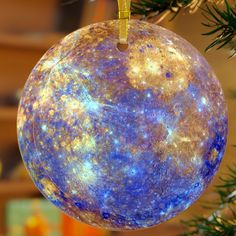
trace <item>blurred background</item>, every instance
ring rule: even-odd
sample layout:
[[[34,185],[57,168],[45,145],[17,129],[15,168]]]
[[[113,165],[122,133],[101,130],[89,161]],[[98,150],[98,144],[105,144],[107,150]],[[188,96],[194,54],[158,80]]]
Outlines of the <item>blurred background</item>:
[[[117,0],[79,0],[75,1],[69,0],[0,0],[0,128],[0,235],[17,236],[107,236],[115,235],[120,236],[139,236],[143,235],[154,236],[174,236],[184,231],[180,220],[187,219],[196,214],[208,215],[209,211],[201,207],[201,202],[214,199],[213,185],[217,184],[218,177],[227,172],[226,166],[236,162],[235,157],[235,149],[231,146],[236,143],[236,100],[232,99],[230,95],[232,90],[236,90],[236,58],[228,59],[229,51],[225,50],[204,52],[204,48],[210,43],[210,39],[201,35],[206,29],[200,23],[204,20],[199,12],[192,15],[185,13],[179,15],[174,21],[164,20],[161,25],[179,34],[190,42],[202,52],[214,69],[222,85],[227,101],[229,113],[229,138],[226,153],[218,175],[211,185],[198,201],[186,211],[168,222],[150,229],[130,232],[110,232],[94,229],[73,220],[65,216],[51,204],[44,200],[29,178],[23,165],[18,148],[16,134],[16,122],[17,106],[23,86],[29,74],[36,63],[49,47],[70,32],[89,24],[109,19],[115,19],[117,14]]]

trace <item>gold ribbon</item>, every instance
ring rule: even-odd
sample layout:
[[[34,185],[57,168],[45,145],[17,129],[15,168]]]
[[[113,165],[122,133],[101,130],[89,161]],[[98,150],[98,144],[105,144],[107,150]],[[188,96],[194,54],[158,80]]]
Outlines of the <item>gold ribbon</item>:
[[[119,21],[119,43],[122,44],[127,44],[128,40],[128,25],[130,17],[130,4],[131,0],[118,0],[118,7],[119,11],[118,15]]]

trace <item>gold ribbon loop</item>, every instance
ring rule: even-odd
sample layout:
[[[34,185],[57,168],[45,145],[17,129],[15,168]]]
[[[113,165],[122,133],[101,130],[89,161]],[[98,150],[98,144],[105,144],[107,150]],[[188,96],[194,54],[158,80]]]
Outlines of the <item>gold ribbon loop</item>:
[[[118,15],[119,19],[130,19],[130,12],[128,11],[119,11]]]
[[[123,44],[127,44],[128,40],[128,25],[130,17],[130,4],[131,0],[118,0],[118,5],[119,11],[118,15],[119,19],[119,43]]]

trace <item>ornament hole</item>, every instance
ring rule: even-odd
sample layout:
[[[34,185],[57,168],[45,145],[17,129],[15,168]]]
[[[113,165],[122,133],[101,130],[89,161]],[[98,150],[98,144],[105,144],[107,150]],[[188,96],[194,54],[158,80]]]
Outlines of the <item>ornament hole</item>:
[[[118,41],[117,45],[117,49],[122,52],[126,51],[128,48],[128,44],[119,43]]]

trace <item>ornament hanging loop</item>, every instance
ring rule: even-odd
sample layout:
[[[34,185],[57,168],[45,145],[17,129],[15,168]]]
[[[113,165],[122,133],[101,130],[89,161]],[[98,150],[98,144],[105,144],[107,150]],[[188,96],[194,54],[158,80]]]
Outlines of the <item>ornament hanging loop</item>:
[[[118,7],[119,11],[118,15],[119,21],[119,44],[128,44],[128,25],[130,17],[130,4],[131,0],[118,0]]]

